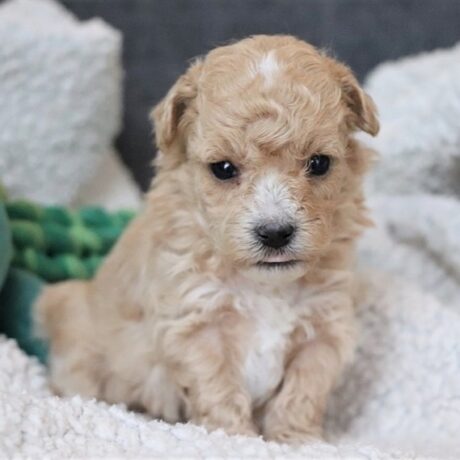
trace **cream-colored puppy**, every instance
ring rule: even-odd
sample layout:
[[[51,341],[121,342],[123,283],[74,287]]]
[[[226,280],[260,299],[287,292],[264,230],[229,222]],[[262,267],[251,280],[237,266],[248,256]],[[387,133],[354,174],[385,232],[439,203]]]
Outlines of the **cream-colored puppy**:
[[[357,129],[375,135],[379,129],[374,106],[348,69],[304,42],[288,36],[257,36],[213,50],[206,58],[197,60],[177,82],[153,112],[158,147],[157,174],[142,213],[135,219],[91,282],[66,282],[46,289],[36,306],[38,324],[51,343],[50,371],[53,386],[61,395],[79,394],[143,408],[152,415],[169,421],[190,420],[211,429],[222,427],[229,433],[262,434],[267,439],[298,443],[321,435],[321,420],[329,392],[352,352],[354,337],[351,264],[355,239],[366,222],[361,183],[371,154],[352,137]]]

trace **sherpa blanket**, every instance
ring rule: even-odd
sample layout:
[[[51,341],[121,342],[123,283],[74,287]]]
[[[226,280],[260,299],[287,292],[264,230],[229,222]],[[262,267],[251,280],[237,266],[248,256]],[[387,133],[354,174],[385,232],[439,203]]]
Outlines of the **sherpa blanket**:
[[[368,85],[381,107],[383,124],[382,137],[374,143],[382,155],[379,172],[371,184],[371,206],[377,227],[367,232],[360,245],[357,309],[360,322],[360,338],[355,360],[343,377],[332,398],[326,420],[326,442],[294,447],[265,442],[261,439],[225,435],[222,431],[208,433],[202,428],[188,424],[171,425],[129,412],[122,405],[116,406],[77,397],[63,399],[52,395],[47,383],[45,369],[21,352],[13,341],[0,337],[0,455],[47,458],[82,457],[134,457],[293,458],[328,459],[357,458],[363,459],[460,458],[460,226],[460,202],[446,181],[441,174],[454,174],[452,169],[426,167],[431,162],[436,166],[436,158],[454,163],[460,152],[459,131],[447,116],[460,120],[459,79],[454,76],[460,65],[459,49],[411,59],[376,70]],[[452,69],[450,79],[447,70],[441,79],[423,82],[424,91],[418,93],[433,116],[427,118],[422,108],[411,110],[413,87],[420,83],[417,74],[425,75],[431,64],[438,66],[441,57],[444,69]],[[416,148],[419,139],[406,139],[419,134],[410,127],[414,121],[408,117],[420,117],[421,129],[431,149],[420,149],[420,164],[414,154],[404,160],[404,146]],[[397,183],[408,179],[395,168],[396,161],[403,167],[416,168],[421,164],[425,173],[437,174],[436,179],[428,184],[426,178],[411,173],[411,184]],[[385,87],[398,95],[398,124],[387,108],[395,98],[385,95]],[[444,91],[449,91],[453,99],[437,98]],[[449,146],[441,156],[437,150],[448,142]],[[405,106],[401,101],[404,96],[408,98]]]
[[[10,0],[0,3],[0,168],[1,180],[11,198],[25,197],[45,203],[69,205],[86,186],[96,175],[110,151],[121,124],[122,100],[121,33],[99,19],[81,22],[70,13],[56,0]]]

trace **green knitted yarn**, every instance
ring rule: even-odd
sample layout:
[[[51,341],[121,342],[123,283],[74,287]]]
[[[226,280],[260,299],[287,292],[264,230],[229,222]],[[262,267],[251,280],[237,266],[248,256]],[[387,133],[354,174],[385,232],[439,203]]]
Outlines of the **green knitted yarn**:
[[[113,243],[113,238],[105,242],[106,237],[104,233],[99,235],[96,231],[86,228],[81,224],[66,226],[52,222],[34,222],[23,220],[10,220],[14,246],[21,249],[30,247],[53,254],[66,253],[73,253],[80,256],[87,253],[102,253],[104,248],[110,247]],[[121,230],[123,227],[119,227],[115,230]]]
[[[92,256],[81,259],[72,254],[62,254],[52,257],[50,257],[32,248],[27,248],[21,251],[16,251],[13,256],[12,265],[16,267],[22,267],[30,272],[35,273],[43,279],[50,282],[55,282],[70,279],[89,279],[94,275],[103,260],[103,256]]]
[[[69,279],[87,279],[92,277],[108,252],[124,230],[135,213],[128,211],[109,213],[98,207],[87,207],[74,211],[61,207],[44,207],[28,201],[9,202],[0,185],[0,333],[17,340],[18,344],[27,353],[35,356],[45,364],[48,353],[48,343],[35,335],[33,316],[33,305],[46,281],[53,282]]]
[[[54,282],[69,279],[87,279],[92,277],[105,256],[112,247],[134,215],[132,211],[121,211],[110,213],[98,207],[85,207],[75,211],[60,207],[53,206],[45,207],[26,201],[22,200],[6,203],[6,210],[10,223],[14,249],[13,266],[25,269],[36,274],[47,281]]]

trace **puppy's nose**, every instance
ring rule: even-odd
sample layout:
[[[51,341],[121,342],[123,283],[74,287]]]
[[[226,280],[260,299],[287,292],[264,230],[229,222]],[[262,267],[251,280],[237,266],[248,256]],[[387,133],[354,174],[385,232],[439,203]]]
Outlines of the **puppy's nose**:
[[[273,248],[277,249],[287,245],[290,241],[294,233],[295,228],[291,225],[266,224],[258,227],[255,230],[259,240],[263,245]]]

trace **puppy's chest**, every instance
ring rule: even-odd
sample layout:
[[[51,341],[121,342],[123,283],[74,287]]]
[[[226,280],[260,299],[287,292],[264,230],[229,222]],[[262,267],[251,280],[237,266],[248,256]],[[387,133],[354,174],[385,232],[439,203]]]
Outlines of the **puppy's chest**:
[[[252,286],[248,286],[243,283],[239,285],[235,300],[235,306],[249,319],[249,333],[243,370],[245,382],[255,406],[260,405],[270,397],[283,378],[285,357],[289,345],[290,337],[298,322],[300,305],[303,293],[298,289],[282,290],[263,288],[256,289]]]

